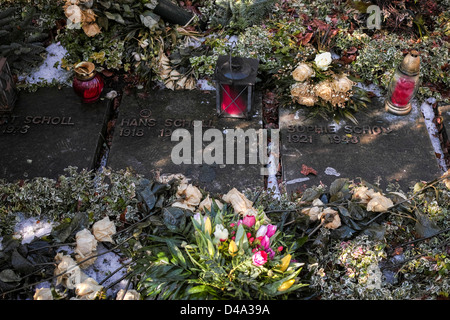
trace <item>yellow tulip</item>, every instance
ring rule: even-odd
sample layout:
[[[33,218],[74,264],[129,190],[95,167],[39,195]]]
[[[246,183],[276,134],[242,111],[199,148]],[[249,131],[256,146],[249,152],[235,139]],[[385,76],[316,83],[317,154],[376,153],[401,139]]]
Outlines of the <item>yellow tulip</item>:
[[[209,217],[208,216],[205,222],[205,233],[208,233],[210,236],[212,227],[211,225],[211,221]]]
[[[286,271],[286,270],[288,267],[290,263],[291,259],[291,255],[289,254],[287,255],[281,259],[282,264],[280,265],[279,266],[279,270],[282,272]]]
[[[295,282],[295,279],[291,279],[289,280],[288,280],[284,282],[278,287],[278,291],[280,292],[288,290]]]
[[[228,250],[229,254],[233,257],[237,254],[238,250],[238,248],[234,240],[231,240],[229,246]]]

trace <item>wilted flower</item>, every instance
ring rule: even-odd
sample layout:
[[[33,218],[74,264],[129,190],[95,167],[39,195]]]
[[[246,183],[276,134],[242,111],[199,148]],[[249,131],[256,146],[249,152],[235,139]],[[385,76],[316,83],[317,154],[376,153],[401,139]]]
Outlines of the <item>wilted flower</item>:
[[[88,278],[81,283],[77,284],[75,290],[75,294],[79,297],[81,297],[86,300],[94,300],[97,296],[99,292],[103,289],[103,286],[99,285],[98,284],[93,278]]]
[[[325,208],[322,212],[320,216],[321,221],[324,222],[324,227],[330,229],[335,229],[341,226],[341,221],[338,212],[330,208]]]
[[[316,85],[314,89],[316,95],[326,101],[330,101],[332,97],[333,93],[333,91],[330,82],[326,81],[322,81]]]
[[[140,300],[140,294],[138,291],[134,290],[127,290],[126,293],[124,289],[120,289],[117,294],[116,296],[116,300]]]
[[[323,208],[321,207],[323,204],[323,202],[319,199],[315,199],[312,203],[312,207],[308,208],[305,208],[301,210],[301,213],[308,215],[311,221],[317,221],[320,213],[321,213]]]
[[[305,82],[304,83],[298,82],[291,86],[291,88],[290,92],[293,99],[295,101],[300,104],[307,106],[313,106],[317,102],[317,98],[314,94],[312,85],[309,84]]]
[[[215,228],[215,230],[214,235],[217,240],[222,241],[226,241],[228,238],[228,234],[229,236],[228,230],[221,224],[217,224]]]
[[[36,289],[36,291],[33,297],[34,300],[53,300],[53,296],[50,288],[43,288],[39,289]]]
[[[353,81],[349,80],[345,75],[342,75],[334,80],[332,83],[332,87],[334,91],[338,92],[345,93],[351,90],[354,84]]]
[[[199,204],[199,208],[198,209],[202,211],[205,211],[205,209],[209,211],[211,211],[212,204],[212,200],[209,195]],[[216,199],[214,200],[220,210],[223,208],[223,204],[219,201]]]
[[[252,257],[252,261],[253,265],[257,266],[261,266],[265,264],[267,261],[267,253],[264,251],[257,251]]]
[[[315,59],[315,63],[317,67],[323,70],[327,70],[332,61],[331,53],[329,52],[326,52],[316,55]]]
[[[83,281],[86,277],[74,260],[70,256],[61,254],[63,253],[59,253],[55,256],[55,260],[58,264],[55,269],[54,272],[55,275],[60,275],[57,277],[57,281],[56,285],[62,284],[69,289],[74,289],[76,285]]]
[[[311,77],[314,77],[315,73],[315,72],[309,65],[305,63],[300,63],[292,73],[294,80],[302,82]]]
[[[359,200],[361,203],[366,204],[368,203],[375,193],[373,189],[368,189],[368,188],[364,186],[360,186],[353,189],[353,194],[352,199],[355,200]]]
[[[94,254],[97,248],[97,241],[88,229],[83,229],[76,234],[76,246],[75,250],[76,256],[76,260],[79,262],[86,259]],[[91,265],[95,262],[96,258],[92,258],[84,262],[81,266],[84,268]]]
[[[202,195],[199,189],[191,184],[184,183],[179,185],[177,191],[176,195],[179,200],[171,206],[177,207],[181,207],[193,211],[195,207],[199,205],[202,197]]]
[[[384,212],[394,205],[391,199],[388,198],[382,195],[382,194],[378,192],[373,195],[372,199],[368,202],[367,207],[367,211],[378,212]]]
[[[242,216],[248,209],[252,208],[253,204],[253,203],[245,197],[245,195],[240,192],[235,188],[231,189],[227,194],[223,196],[223,201],[224,201],[231,204],[235,212],[240,213]]]
[[[116,229],[114,223],[115,222],[110,221],[108,216],[107,216],[101,220],[97,221],[92,227],[93,233],[96,239],[101,242],[109,242],[114,243],[114,239],[113,241],[112,236],[116,233]]]

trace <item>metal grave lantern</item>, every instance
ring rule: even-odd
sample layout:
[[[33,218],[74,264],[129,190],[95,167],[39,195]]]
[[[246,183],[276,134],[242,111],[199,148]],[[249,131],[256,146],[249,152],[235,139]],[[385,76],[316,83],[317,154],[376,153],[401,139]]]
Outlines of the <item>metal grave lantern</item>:
[[[216,98],[217,113],[221,116],[225,117],[244,118],[248,119],[251,115],[253,109],[255,85],[259,62],[257,59],[235,57],[229,56],[219,56],[215,70]]]
[[[17,99],[17,93],[14,80],[10,70],[9,66],[5,57],[0,57],[0,114],[11,113],[14,107],[15,103]]]

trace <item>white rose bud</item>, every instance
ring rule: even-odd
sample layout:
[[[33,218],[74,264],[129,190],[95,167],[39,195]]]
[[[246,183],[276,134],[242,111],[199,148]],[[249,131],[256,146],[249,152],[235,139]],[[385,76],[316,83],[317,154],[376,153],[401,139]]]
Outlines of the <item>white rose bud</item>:
[[[332,61],[331,54],[330,52],[326,52],[316,55],[315,60],[315,62],[316,66],[322,70],[327,70]]]

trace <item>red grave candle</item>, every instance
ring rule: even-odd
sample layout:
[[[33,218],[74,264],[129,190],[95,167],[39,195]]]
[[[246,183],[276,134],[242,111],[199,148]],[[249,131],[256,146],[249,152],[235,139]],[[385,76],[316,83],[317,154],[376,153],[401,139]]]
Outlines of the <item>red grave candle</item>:
[[[222,111],[230,115],[241,115],[246,109],[246,105],[241,96],[237,96],[239,95],[239,93],[228,85],[223,85],[223,92],[224,90],[221,108]]]
[[[414,96],[419,85],[420,55],[416,50],[412,50],[404,59],[394,74],[389,85],[389,91],[385,103],[385,110],[397,115],[405,115],[409,113],[412,107],[410,101]]]
[[[87,62],[82,62],[75,67],[75,76],[73,80],[73,88],[76,94],[79,95],[84,103],[93,103],[99,99],[104,87],[104,82],[102,77],[100,74],[96,73],[94,64]]]

